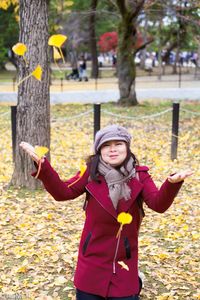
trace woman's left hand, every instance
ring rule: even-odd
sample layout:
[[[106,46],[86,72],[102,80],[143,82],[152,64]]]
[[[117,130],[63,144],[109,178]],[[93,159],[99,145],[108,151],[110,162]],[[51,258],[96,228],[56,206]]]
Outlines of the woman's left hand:
[[[174,174],[167,177],[168,181],[172,183],[177,183],[182,181],[186,178],[192,175],[193,173],[193,171],[189,170],[185,171],[182,171]]]

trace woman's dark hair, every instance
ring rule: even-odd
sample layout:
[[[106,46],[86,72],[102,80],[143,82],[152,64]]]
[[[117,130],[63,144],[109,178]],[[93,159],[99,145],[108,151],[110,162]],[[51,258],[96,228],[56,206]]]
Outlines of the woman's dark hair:
[[[98,170],[98,166],[100,159],[100,149],[97,153],[89,156],[88,157],[86,160],[86,162],[89,167],[90,172],[90,176],[91,180],[93,180],[97,182],[99,181],[98,177],[99,173]],[[132,157],[134,162],[133,163],[133,167],[136,167],[134,166],[139,165],[139,162],[134,154],[132,153],[128,144],[126,144],[127,146],[127,156],[123,163],[123,164],[125,168],[126,169],[128,161]],[[120,170],[121,164],[116,168]]]

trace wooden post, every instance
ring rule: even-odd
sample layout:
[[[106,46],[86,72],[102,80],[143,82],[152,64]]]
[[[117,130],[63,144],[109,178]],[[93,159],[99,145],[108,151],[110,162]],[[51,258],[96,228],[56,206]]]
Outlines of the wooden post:
[[[98,80],[99,79],[95,78],[95,90],[99,89],[98,88]]]
[[[16,79],[17,78],[13,77],[13,91],[15,91],[15,87]]]
[[[59,79],[61,80],[61,92],[63,92],[63,78]]]
[[[100,131],[100,126],[101,110],[101,105],[100,103],[96,103],[95,105],[94,103],[94,139],[95,137],[96,133],[99,129]]]
[[[17,106],[11,106],[11,126],[12,138],[12,142],[13,158],[13,162],[15,161],[15,157],[16,143],[16,118]]]
[[[178,143],[178,139],[179,121],[179,103],[173,103],[173,107],[172,122],[172,135],[171,152],[171,160],[177,159],[177,153]]]

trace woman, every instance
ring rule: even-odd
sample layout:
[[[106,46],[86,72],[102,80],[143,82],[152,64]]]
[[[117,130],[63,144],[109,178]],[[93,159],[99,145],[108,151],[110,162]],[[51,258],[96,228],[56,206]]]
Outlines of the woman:
[[[76,288],[77,300],[92,300],[109,299],[128,300],[139,299],[140,286],[138,275],[138,233],[141,220],[141,200],[145,202],[150,208],[157,212],[162,213],[170,207],[182,184],[184,179],[193,173],[189,171],[177,173],[168,177],[159,190],[156,187],[148,172],[148,167],[144,166],[139,166],[134,154],[130,150],[131,137],[127,130],[123,127],[115,125],[110,125],[97,132],[94,144],[94,155],[90,156],[87,162],[87,167],[84,173],[80,172],[70,179],[64,182],[61,180],[56,172],[45,158],[42,159],[42,166],[38,177],[43,183],[47,191],[58,201],[74,199],[84,193],[86,194],[86,199],[85,208],[86,218],[80,242],[77,266],[74,281]],[[28,144],[23,142],[19,145],[39,164],[39,159],[34,152],[34,148]]]

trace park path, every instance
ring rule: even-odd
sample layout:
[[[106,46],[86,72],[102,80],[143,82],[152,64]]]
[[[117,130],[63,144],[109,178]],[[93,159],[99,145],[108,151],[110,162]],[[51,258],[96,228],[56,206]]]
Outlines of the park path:
[[[138,101],[157,100],[161,100],[163,99],[176,101],[179,100],[193,100],[197,101],[200,100],[200,80],[194,77],[194,75],[183,75],[180,77],[177,75],[171,75],[167,76],[163,76],[159,81],[157,76],[150,76],[140,77],[136,79],[136,90]],[[111,101],[116,102],[119,98],[119,92],[116,78],[104,78],[96,81],[91,79],[87,82],[80,82],[61,80],[54,81],[54,85],[51,86],[50,99],[51,103],[95,103],[100,102],[102,103]],[[17,87],[9,83],[0,84],[0,102],[9,103],[17,103]]]

